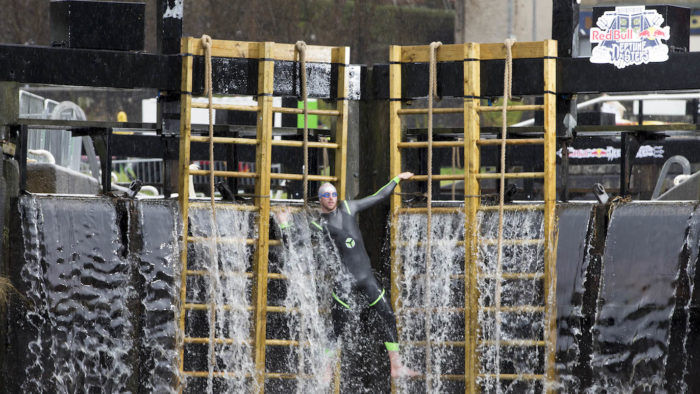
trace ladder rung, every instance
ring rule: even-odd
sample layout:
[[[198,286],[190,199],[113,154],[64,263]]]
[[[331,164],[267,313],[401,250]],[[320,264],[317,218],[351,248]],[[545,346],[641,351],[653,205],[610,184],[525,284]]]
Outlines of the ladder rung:
[[[254,277],[252,272],[221,272],[218,276],[224,277],[245,276],[250,278]],[[185,275],[196,276],[206,276],[210,275],[210,271],[204,270],[187,270]],[[279,273],[268,273],[267,276],[268,279],[283,280],[288,280],[287,276]]]
[[[543,380],[546,378],[545,375],[537,374],[480,374],[477,376],[486,378],[508,380]]]
[[[465,376],[464,375],[452,374],[442,374],[444,375],[439,375],[441,380],[447,380],[456,381],[465,380]],[[406,377],[406,379],[417,380],[425,380],[426,376],[423,374],[411,377]],[[438,376],[436,375],[431,375],[434,376]]]
[[[507,111],[535,111],[544,110],[544,105],[509,105],[506,107]],[[503,106],[481,106],[477,107],[477,111],[482,112],[497,112],[503,110]]]
[[[431,210],[432,213],[443,214],[453,214],[461,211],[464,207],[432,207]],[[397,211],[400,214],[427,213],[428,207],[406,207],[405,208],[401,208]]]
[[[538,210],[544,210],[544,204],[508,204],[503,206],[504,211]],[[431,213],[444,214],[452,214],[464,210],[464,205],[459,207],[435,207],[431,208]],[[404,207],[398,209],[398,214],[406,214],[427,213],[428,207]],[[477,209],[481,211],[497,211],[499,207],[497,205],[493,206],[489,205],[482,205]]]
[[[429,110],[428,108],[402,108],[396,111],[400,115],[408,115],[427,114]],[[462,107],[453,107],[451,108],[433,108],[432,111],[435,114],[463,113],[465,109]]]
[[[507,211],[534,210],[544,210],[544,204],[508,204],[503,206],[503,210]],[[483,205],[478,208],[478,210],[483,211],[499,211],[499,205]]]
[[[523,280],[536,279],[540,279],[544,278],[544,273],[502,273],[501,278],[504,279],[519,279]],[[480,277],[488,279],[493,279],[497,277],[497,275],[493,273],[484,273],[476,275]]]
[[[243,178],[254,178],[258,177],[258,174],[254,172],[249,172],[227,171],[222,171],[214,170],[214,176],[220,177]],[[209,170],[189,170],[189,175],[201,175],[206,176],[210,175],[211,171]]]
[[[434,313],[459,313],[464,312],[464,308],[460,307],[435,307],[431,308],[419,307],[405,307],[400,310],[408,312],[425,312],[429,309]]]
[[[435,174],[431,176],[433,181],[450,180],[465,180],[465,174],[445,174],[443,175],[439,174]],[[411,181],[428,181],[428,175],[415,175],[407,180]]]
[[[316,377],[311,375],[299,375],[291,373],[274,373],[266,372],[265,375],[266,378],[275,379],[316,379]]]
[[[518,173],[505,173],[503,177],[507,179],[524,178],[545,178],[545,172],[520,172]],[[480,173],[475,175],[477,179],[499,179],[502,174],[496,173]]]
[[[218,201],[215,203],[216,209],[229,209],[234,210],[255,212],[259,210],[259,208],[253,205],[237,204],[235,203]],[[211,205],[210,201],[205,202],[201,201],[190,201],[189,206],[190,208],[205,209],[211,209]]]
[[[269,346],[299,346],[299,341],[294,340],[274,339],[266,339],[265,344]],[[202,344],[208,344],[210,341],[210,339],[206,337],[187,337],[183,339],[185,343]],[[215,338],[214,341],[215,343],[224,344],[235,344],[234,340],[230,338]],[[245,344],[249,345],[252,344],[252,340],[248,339],[239,344]],[[305,342],[301,344],[304,346],[309,346],[311,342]]]
[[[303,141],[281,140],[272,140],[270,145],[276,146],[299,147],[303,147]],[[328,142],[324,142],[308,141],[308,147],[313,148],[319,148],[338,149],[339,145],[336,143]]]
[[[243,375],[239,373],[231,372],[224,372],[216,371],[212,372],[212,376],[219,378],[251,378],[251,374],[245,374]],[[209,371],[181,371],[182,374],[189,377],[205,378],[209,376]]]
[[[464,280],[465,276],[464,274],[451,274],[450,276],[449,274],[449,278],[453,280]],[[407,278],[405,277],[416,278],[420,278],[426,275],[424,274],[414,274],[412,275],[404,276],[403,279]]]
[[[461,347],[465,347],[465,341],[435,341],[431,342],[431,346]],[[425,341],[402,341],[399,345],[414,346],[426,346],[427,342]]]
[[[498,341],[494,340],[481,340],[477,342],[482,345],[493,346],[502,346],[525,347],[531,347],[546,346],[545,341],[541,340],[536,340],[514,339],[507,340],[502,340]]]
[[[187,304],[184,304],[184,309],[191,310],[208,310],[211,305],[212,307],[212,304],[185,303]],[[218,309],[219,308],[223,309],[224,311],[228,311],[233,309],[231,305],[214,305],[214,307]],[[253,306],[248,306],[245,308],[249,311],[255,310]]]
[[[544,239],[502,239],[502,245],[511,246],[523,246],[540,245],[544,244]],[[478,242],[483,244],[490,245],[497,245],[498,241],[497,239],[478,239]]]
[[[254,277],[252,272],[234,272],[230,271],[228,272],[220,272],[219,275],[221,277],[239,277],[244,276],[250,278]],[[212,273],[207,270],[191,270],[187,269],[185,273],[189,276],[208,276]]]
[[[431,245],[450,246],[464,246],[464,241],[458,241],[450,240],[452,241],[440,240],[431,240]],[[421,247],[425,245],[425,242],[421,241],[412,244],[412,243],[404,241],[400,241],[396,243],[400,247],[413,246],[417,246]]]
[[[197,344],[206,344],[210,343],[210,338],[206,337],[184,337],[184,343]],[[241,343],[234,342],[234,339],[228,338],[214,338],[214,343],[219,344],[233,344],[248,345],[252,344],[252,340],[246,340]]]
[[[315,376],[309,375],[300,375],[289,373],[274,373],[266,372],[265,375],[266,378],[275,379],[315,379]],[[251,374],[241,374],[233,372],[228,372],[216,371],[211,373],[213,377],[222,378],[252,378]],[[182,371],[182,374],[189,377],[205,378],[209,376],[209,371]]]
[[[516,139],[506,139],[506,145],[515,145],[536,144],[544,144],[545,140],[542,138],[530,138]],[[477,145],[483,146],[488,145],[501,145],[503,139],[481,139],[477,140]]]
[[[502,312],[507,313],[530,312],[544,312],[544,306],[523,305],[518,306],[502,306],[498,309]],[[492,306],[490,307],[485,307],[479,308],[486,312],[495,312],[497,308]]]
[[[434,141],[432,144],[434,148],[449,147],[464,147],[465,141]],[[428,141],[419,141],[417,142],[400,142],[397,144],[398,148],[428,148]]]
[[[303,180],[303,174],[275,173],[271,173],[270,176],[271,179],[276,179],[297,180]],[[308,181],[320,181],[333,182],[337,181],[337,176],[332,176],[314,175],[308,174]]]
[[[224,110],[242,111],[249,112],[256,112],[260,110],[260,106],[246,105],[227,104],[217,103],[213,103],[212,106],[213,109]],[[198,102],[192,101],[191,106],[193,108],[200,108],[204,109],[209,108],[209,103],[205,101],[206,102],[196,101]]]
[[[340,116],[340,111],[336,110],[318,109],[308,109],[308,114],[311,115],[339,116]],[[271,112],[275,112],[287,114],[303,114],[304,112],[302,108],[273,107]]]
[[[255,139],[245,138],[223,137],[213,137],[213,142],[223,144],[233,144],[254,145],[258,144],[259,140]],[[211,137],[206,136],[191,136],[190,139],[191,142],[209,142]]]
[[[270,313],[298,313],[300,308],[288,308],[281,306],[267,306],[266,311]],[[212,304],[205,304],[189,303],[184,304],[184,309],[193,310],[208,310]],[[216,308],[220,308],[226,311],[233,309],[231,305],[221,305],[219,306],[215,306]],[[255,306],[248,306],[245,308],[249,311],[255,310]]]
[[[244,243],[247,245],[254,245],[257,240],[248,238],[224,237],[216,237],[216,244],[240,244]],[[211,237],[187,236],[187,241],[191,243],[206,243],[212,240]]]

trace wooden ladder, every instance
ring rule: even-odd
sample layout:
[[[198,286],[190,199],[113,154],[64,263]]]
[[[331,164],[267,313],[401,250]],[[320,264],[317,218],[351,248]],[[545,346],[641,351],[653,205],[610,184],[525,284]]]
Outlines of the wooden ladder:
[[[481,272],[477,263],[479,244],[495,244],[497,240],[481,238],[478,220],[479,212],[498,210],[498,206],[481,206],[481,180],[501,178],[499,173],[481,173],[480,150],[482,146],[501,145],[502,139],[480,139],[479,113],[501,111],[502,106],[481,106],[480,65],[483,60],[506,59],[506,48],[504,44],[485,44],[471,43],[440,46],[437,52],[437,62],[463,62],[464,76],[464,91],[463,108],[433,108],[433,114],[464,114],[463,140],[433,142],[433,147],[460,147],[464,149],[465,174],[431,175],[434,181],[464,181],[465,242],[460,242],[465,248],[464,275],[456,275],[457,279],[463,280],[465,288],[465,308],[455,308],[464,313],[465,325],[465,341],[450,341],[449,346],[465,346],[465,375],[443,375],[442,379],[465,380],[465,393],[479,392],[477,378],[504,380],[540,380],[546,392],[554,392],[555,382],[556,314],[556,240],[555,227],[556,179],[556,143],[555,126],[556,62],[557,50],[556,41],[514,43],[512,50],[512,59],[534,58],[541,59],[543,66],[543,89],[544,105],[507,105],[507,111],[544,111],[544,131],[541,138],[506,139],[506,145],[544,145],[543,172],[513,172],[504,174],[506,179],[542,178],[544,185],[544,204],[510,204],[504,206],[504,211],[527,210],[543,210],[543,239],[505,239],[502,245],[544,245],[544,270],[540,272],[509,272],[502,275],[500,280],[543,280],[544,305],[503,306],[499,305],[483,306],[479,304],[478,280],[492,278],[494,274]],[[402,142],[401,115],[428,114],[428,108],[403,108],[402,99],[402,63],[429,63],[430,50],[427,46],[390,46],[390,173],[396,174],[402,171],[402,150],[429,147],[427,142]],[[492,375],[483,372],[480,367],[479,346],[520,347],[535,347],[543,349],[545,357],[542,374],[522,373]],[[543,338],[525,338],[514,340],[487,341],[478,338],[480,330],[478,317],[480,313],[542,313],[544,321]],[[399,188],[391,198],[392,224],[391,228],[392,302],[396,311],[401,305],[400,279],[402,272],[397,253],[399,238],[397,231],[398,215],[410,213],[425,213],[428,209],[403,207]],[[454,212],[453,208],[431,208],[434,213]],[[413,176],[413,181],[428,181],[428,175]],[[396,321],[400,330],[402,322]]]
[[[275,62],[299,62],[294,44],[281,44],[270,42],[248,42],[212,40],[211,57],[218,58],[256,59],[258,63],[257,105],[242,105],[214,104],[214,109],[251,112],[257,113],[256,138],[214,137],[214,144],[233,144],[254,146],[256,151],[255,172],[224,171],[214,170],[213,159],[209,169],[193,170],[189,168],[191,143],[210,143],[210,137],[192,135],[191,124],[191,109],[196,108],[208,108],[208,103],[193,103],[193,70],[194,56],[204,57],[204,49],[199,38],[185,37],[181,43],[182,63],[180,141],[179,201],[183,224],[183,243],[181,253],[181,276],[179,329],[184,338],[179,347],[179,369],[182,377],[208,377],[209,371],[185,370],[184,357],[187,344],[209,344],[210,338],[193,338],[185,335],[186,313],[191,310],[207,310],[211,305],[199,303],[188,303],[186,299],[188,277],[208,275],[208,272],[188,269],[187,244],[206,242],[208,238],[188,236],[188,208],[195,206],[206,208],[210,206],[210,202],[195,202],[190,200],[189,191],[190,175],[209,175],[212,170],[217,178],[251,178],[255,183],[253,205],[234,204],[219,202],[214,204],[222,208],[237,209],[256,212],[256,238],[246,239],[246,243],[254,247],[254,270],[245,274],[253,280],[252,298],[254,305],[247,306],[253,313],[253,332],[250,339],[254,347],[255,379],[260,393],[264,392],[266,379],[295,379],[295,374],[267,372],[265,368],[266,346],[299,346],[297,341],[266,338],[267,313],[289,313],[285,307],[267,306],[268,279],[285,280],[283,275],[268,272],[268,258],[269,246],[279,245],[279,241],[269,239],[271,179],[280,179],[302,181],[303,174],[272,173],[272,146],[303,147],[303,141],[273,140],[273,115],[277,113],[301,115],[304,109],[273,107]],[[344,196],[346,184],[346,156],[348,117],[348,92],[347,69],[349,61],[349,47],[326,47],[309,45],[306,51],[306,62],[336,64],[338,68],[336,108],[329,110],[309,110],[307,114],[333,116],[337,118],[335,135],[332,142],[309,142],[309,148],[335,149],[335,170],[333,175],[308,175],[308,181],[334,182],[340,195]],[[213,376],[224,378],[231,375],[228,371],[218,371]],[[215,338],[216,343],[227,343],[228,338]],[[220,238],[216,242],[230,242],[235,240]]]

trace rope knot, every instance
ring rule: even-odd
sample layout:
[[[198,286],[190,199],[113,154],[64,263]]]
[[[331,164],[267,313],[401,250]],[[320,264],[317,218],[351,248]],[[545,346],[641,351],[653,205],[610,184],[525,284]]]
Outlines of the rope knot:
[[[300,51],[300,55],[305,53],[307,46],[305,42],[301,40],[300,40],[295,43],[295,48],[299,53]]]
[[[428,94],[435,98],[439,99],[437,92],[436,64],[437,50],[442,44],[442,42],[438,41],[437,42],[433,42],[429,45],[430,51],[429,76],[429,82],[433,92]]]
[[[202,46],[208,49],[211,48],[212,44],[212,40],[210,36],[205,34],[201,37]]]

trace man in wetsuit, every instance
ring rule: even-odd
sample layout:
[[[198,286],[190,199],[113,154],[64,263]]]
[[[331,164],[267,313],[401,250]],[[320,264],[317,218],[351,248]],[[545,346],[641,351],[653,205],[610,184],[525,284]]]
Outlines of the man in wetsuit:
[[[418,375],[415,371],[403,366],[400,359],[395,316],[385,291],[375,278],[356,218],[357,213],[370,207],[388,198],[400,181],[411,178],[414,173],[404,172],[395,177],[386,185],[372,195],[358,200],[343,201],[339,203],[336,189],[331,183],[323,183],[319,189],[319,199],[321,207],[321,220],[312,222],[313,227],[320,231],[327,231],[336,245],[342,263],[351,275],[354,281],[350,286],[337,286],[333,294],[334,299],[332,313],[335,336],[339,336],[348,319],[348,314],[353,312],[351,306],[368,307],[374,310],[380,317],[384,341],[390,360],[392,378]],[[349,288],[349,292],[337,291],[342,287]]]

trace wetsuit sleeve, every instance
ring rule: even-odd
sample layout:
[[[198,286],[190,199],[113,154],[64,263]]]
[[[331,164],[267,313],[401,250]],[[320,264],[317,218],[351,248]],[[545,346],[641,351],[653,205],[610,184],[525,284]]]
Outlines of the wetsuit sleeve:
[[[349,209],[349,214],[353,215],[357,212],[364,210],[388,198],[392,193],[394,189],[400,180],[398,176],[396,176],[388,183],[378,190],[378,191],[371,195],[362,199],[344,202],[344,205],[347,203],[347,206],[343,206],[340,208]]]

